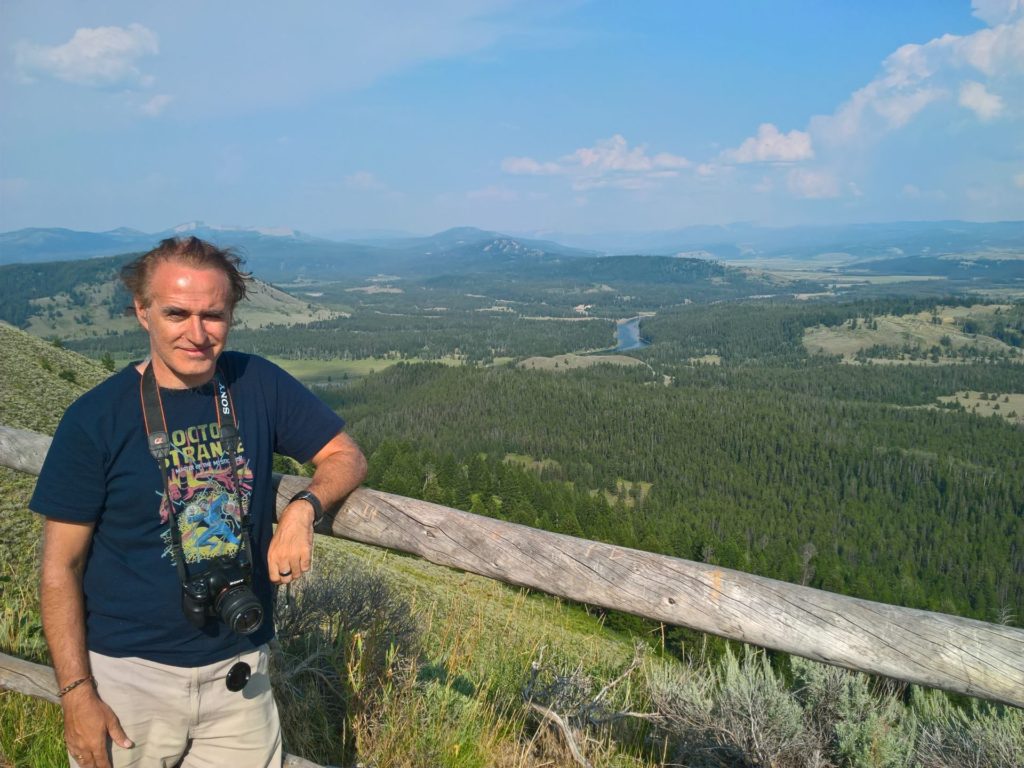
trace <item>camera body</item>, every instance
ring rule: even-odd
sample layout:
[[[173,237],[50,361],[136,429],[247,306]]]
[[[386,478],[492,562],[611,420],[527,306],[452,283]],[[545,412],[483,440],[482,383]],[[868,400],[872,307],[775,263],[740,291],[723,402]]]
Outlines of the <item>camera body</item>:
[[[182,609],[187,619],[196,627],[203,627],[209,617],[219,618],[237,634],[246,635],[253,633],[261,626],[264,615],[262,604],[251,589],[251,568],[239,562],[237,558],[215,558],[207,569],[182,583]]]

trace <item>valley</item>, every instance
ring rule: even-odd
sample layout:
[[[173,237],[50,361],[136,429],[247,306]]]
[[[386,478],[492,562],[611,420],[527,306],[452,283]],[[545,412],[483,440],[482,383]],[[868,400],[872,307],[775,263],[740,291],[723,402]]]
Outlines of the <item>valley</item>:
[[[459,269],[447,274],[397,270],[316,280],[303,263],[277,287],[256,270],[252,301],[239,310],[230,346],[265,355],[308,384],[343,417],[370,460],[369,486],[551,531],[682,557],[873,600],[1016,625],[1024,611],[1024,493],[1018,477],[1024,462],[1024,294],[1013,275],[984,284],[889,274],[841,281],[830,271],[794,273],[667,256],[566,257],[522,263],[536,249],[502,246],[503,264],[483,240],[476,249],[458,246]],[[48,430],[74,393],[146,352],[146,339],[119,310],[128,300],[114,280],[124,255],[0,266],[0,345],[4,346],[0,422]],[[669,663],[695,663],[727,666],[738,649],[724,640],[622,614],[558,605],[530,608],[536,598],[349,545],[321,556],[356,573],[382,573],[413,595],[430,654],[467,653],[440,614],[474,643],[471,676],[499,687],[521,673],[504,670],[492,633],[479,625],[483,611],[515,638],[517,659],[525,666],[539,637],[570,659],[572,645],[620,658],[632,638]],[[30,483],[0,472],[13,498],[24,498]],[[24,653],[33,649],[31,627],[10,634]],[[459,743],[486,752],[487,735],[475,732]],[[11,528],[27,540],[38,534],[30,520]],[[802,661],[779,657],[780,669],[798,670]],[[403,701],[417,702],[423,691],[409,688]],[[637,741],[630,754],[648,754]],[[36,391],[19,383],[46,382]]]

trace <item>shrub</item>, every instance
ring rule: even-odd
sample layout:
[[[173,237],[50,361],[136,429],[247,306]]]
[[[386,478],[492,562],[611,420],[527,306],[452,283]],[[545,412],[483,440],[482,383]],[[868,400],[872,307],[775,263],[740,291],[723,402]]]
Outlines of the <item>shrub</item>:
[[[673,744],[673,762],[683,765],[704,768],[714,766],[771,766],[779,768],[827,764],[822,762],[808,762],[805,756],[815,752],[814,736],[805,726],[801,706],[781,679],[774,674],[765,652],[745,648],[741,660],[729,648],[718,672],[706,666],[662,675],[651,680],[651,692],[654,705]]]
[[[914,689],[911,704],[921,723],[915,754],[914,765],[923,768],[946,768],[951,765],[960,768],[1006,768],[1010,766],[1024,766],[1024,711],[972,700],[961,707],[955,706],[946,695],[934,690]]]
[[[392,588],[383,575],[350,563],[345,568],[310,574],[292,590],[281,589],[275,611],[277,635],[271,675],[281,717],[286,749],[321,762],[344,762],[354,749],[353,721],[372,706],[375,693],[382,689],[381,682],[398,671],[400,656],[415,654],[419,640],[409,604]]]

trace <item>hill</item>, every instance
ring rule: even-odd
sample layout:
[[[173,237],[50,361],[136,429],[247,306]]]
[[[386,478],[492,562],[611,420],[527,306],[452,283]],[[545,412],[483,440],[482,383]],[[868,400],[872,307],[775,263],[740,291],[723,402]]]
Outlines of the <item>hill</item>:
[[[65,339],[98,337],[132,331],[138,327],[133,315],[126,315],[125,311],[131,304],[131,298],[118,279],[119,270],[136,254],[74,260],[0,266],[0,320],[26,329],[35,335]],[[240,304],[235,321],[236,327],[253,329],[272,324],[286,325],[332,320],[340,317],[342,313],[317,306],[307,300],[293,296],[257,278],[250,283],[248,300]]]

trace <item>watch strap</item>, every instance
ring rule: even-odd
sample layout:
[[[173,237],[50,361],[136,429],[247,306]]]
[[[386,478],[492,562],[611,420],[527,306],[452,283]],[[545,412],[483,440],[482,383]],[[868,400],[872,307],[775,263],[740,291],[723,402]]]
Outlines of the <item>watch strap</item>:
[[[310,503],[314,510],[314,518],[313,525],[315,529],[322,521],[325,515],[322,503],[317,496],[308,490],[302,490],[294,495],[290,500],[289,504],[296,501],[304,500]]]

